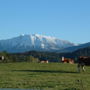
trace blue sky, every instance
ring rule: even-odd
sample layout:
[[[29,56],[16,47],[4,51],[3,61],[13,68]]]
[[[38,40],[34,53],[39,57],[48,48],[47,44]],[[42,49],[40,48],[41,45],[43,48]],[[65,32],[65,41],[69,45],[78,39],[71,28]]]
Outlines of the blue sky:
[[[90,42],[90,37],[89,39],[90,33],[90,0],[0,0],[0,39],[5,39],[15,37],[21,34],[40,34],[49,36],[53,36],[61,39],[68,40],[74,43],[83,43]]]

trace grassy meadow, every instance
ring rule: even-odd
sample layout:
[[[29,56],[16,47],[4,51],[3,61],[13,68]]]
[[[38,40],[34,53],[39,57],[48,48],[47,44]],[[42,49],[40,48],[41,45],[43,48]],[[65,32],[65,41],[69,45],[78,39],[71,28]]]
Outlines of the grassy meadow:
[[[0,88],[22,88],[20,89],[25,88],[36,88],[40,90],[90,90],[90,67],[86,67],[86,72],[84,72],[78,73],[77,71],[76,64],[71,64],[73,65],[69,64],[55,63],[50,63],[46,64],[42,63],[28,63],[25,62],[21,63],[0,63]]]

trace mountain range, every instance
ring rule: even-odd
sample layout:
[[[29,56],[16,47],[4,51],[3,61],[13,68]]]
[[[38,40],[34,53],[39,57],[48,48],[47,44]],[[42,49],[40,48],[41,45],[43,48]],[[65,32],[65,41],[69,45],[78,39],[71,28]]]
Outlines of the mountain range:
[[[35,34],[31,34],[33,35],[22,35],[9,39],[4,40],[0,40],[0,51],[5,51],[13,53],[22,52],[31,51],[33,50],[38,51],[42,51],[57,52],[72,52],[80,48],[81,48],[85,47],[90,46],[90,43],[88,43],[77,45],[68,41],[59,39],[54,37],[41,35]]]
[[[90,47],[90,42],[82,44],[81,44],[74,46],[62,49],[57,52],[73,52],[78,50],[84,48]]]

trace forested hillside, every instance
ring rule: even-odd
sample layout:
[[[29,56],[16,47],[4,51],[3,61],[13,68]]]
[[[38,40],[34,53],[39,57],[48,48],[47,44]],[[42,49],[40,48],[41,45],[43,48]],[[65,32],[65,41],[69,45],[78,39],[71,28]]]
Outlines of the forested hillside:
[[[4,63],[11,62],[38,62],[44,60],[48,60],[50,62],[61,62],[62,55],[63,56],[67,58],[71,58],[75,60],[76,61],[78,60],[76,59],[80,56],[90,56],[90,47],[88,47],[86,48],[80,49],[74,52],[70,53],[59,53],[51,52],[53,53],[49,52],[42,52],[32,51],[21,53],[12,53],[2,52],[1,51],[0,56],[4,56],[6,58],[2,61],[1,59],[0,62],[6,62]]]

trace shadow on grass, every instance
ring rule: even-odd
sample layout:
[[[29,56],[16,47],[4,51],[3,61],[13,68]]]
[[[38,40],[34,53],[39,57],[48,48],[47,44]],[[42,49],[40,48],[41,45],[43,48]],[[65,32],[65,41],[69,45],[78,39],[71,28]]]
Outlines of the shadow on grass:
[[[70,71],[58,70],[13,70],[11,71],[18,72],[35,72],[42,73],[40,72],[45,73],[79,73],[74,71]]]
[[[66,89],[63,90],[79,90],[81,89],[73,88],[68,88]]]

